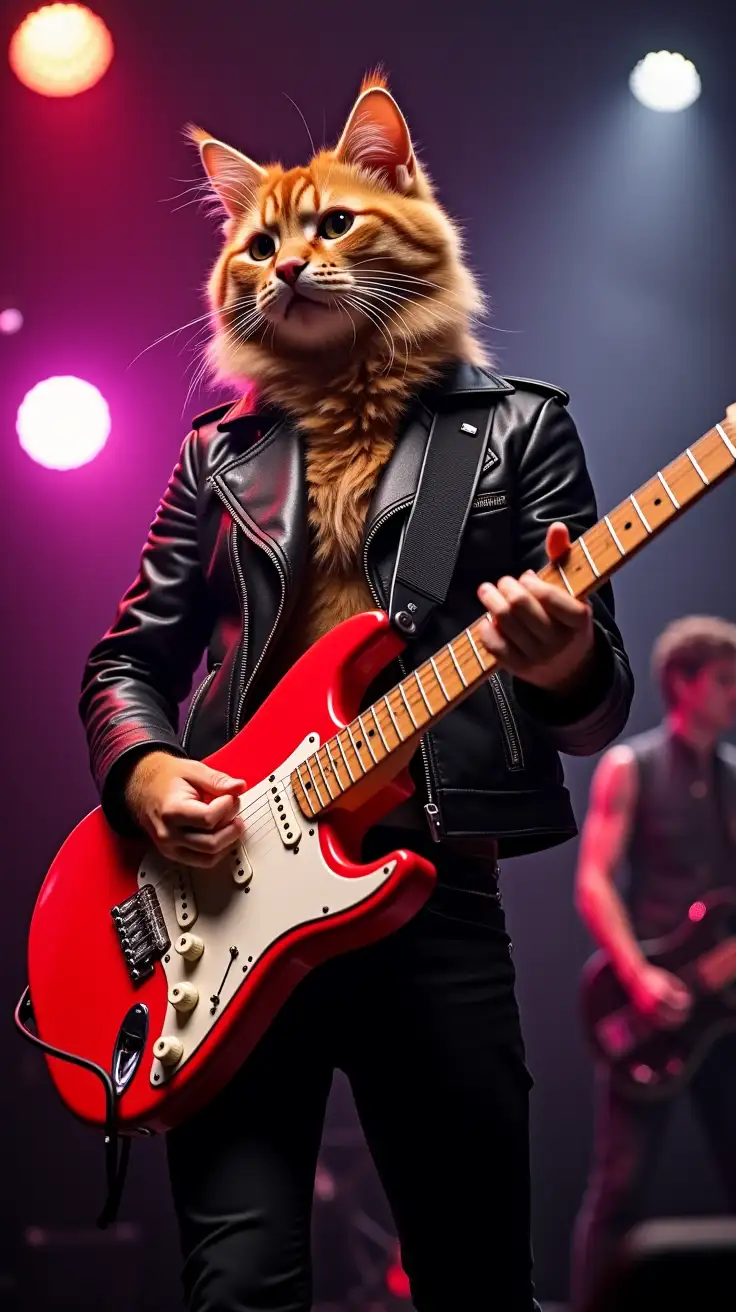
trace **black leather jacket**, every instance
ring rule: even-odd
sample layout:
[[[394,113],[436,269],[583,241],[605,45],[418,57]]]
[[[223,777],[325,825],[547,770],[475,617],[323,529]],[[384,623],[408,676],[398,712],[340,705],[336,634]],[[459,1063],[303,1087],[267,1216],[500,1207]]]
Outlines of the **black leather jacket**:
[[[299,622],[296,606],[308,546],[304,462],[299,434],[281,415],[244,414],[240,406],[225,405],[198,418],[186,441],[143,550],[139,576],[121,601],[114,624],[90,654],[83,680],[81,711],[89,739],[93,771],[108,819],[123,832],[131,826],[121,795],[128,768],[139,753],[156,747],[204,758],[237,732],[265,695],[263,671],[284,627]],[[499,378],[479,369],[460,364],[436,387],[417,398],[376,489],[366,521],[363,564],[377,605],[385,606],[401,530],[413,501],[433,408],[465,404],[484,395],[495,406],[488,453],[448,597],[404,657],[407,670],[420,663],[479,616],[476,588],[481,581],[543,565],[546,526],[559,518],[576,537],[597,519],[595,500],[576,429],[566,409],[567,395],[545,384]],[[613,616],[613,593],[606,585],[593,597],[597,656],[584,687],[564,699],[498,674],[427,734],[414,771],[422,803],[429,797],[439,808],[442,834],[496,836],[502,856],[552,846],[577,832],[558,754],[588,755],[605,748],[626,724],[633,688],[632,675]],[[178,711],[206,648],[208,674],[194,695],[181,738],[177,736]]]

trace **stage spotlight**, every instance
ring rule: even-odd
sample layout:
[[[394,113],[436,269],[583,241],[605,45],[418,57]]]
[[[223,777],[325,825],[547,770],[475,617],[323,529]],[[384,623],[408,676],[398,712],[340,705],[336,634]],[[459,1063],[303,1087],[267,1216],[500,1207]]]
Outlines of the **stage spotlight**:
[[[658,52],[651,52],[637,64],[630,76],[629,85],[636,99],[647,108],[661,112],[674,112],[686,109],[698,99],[701,91],[700,77],[693,63],[678,53],[662,50]]]
[[[92,87],[104,75],[113,57],[112,38],[102,19],[84,5],[56,3],[41,8],[28,15],[16,30],[11,40],[9,51],[10,64],[18,79],[31,89],[47,96],[57,97],[72,96]]]
[[[15,308],[8,307],[0,312],[0,333],[7,335],[12,335],[18,332],[22,328],[24,320],[21,311]]]
[[[88,382],[72,376],[55,376],[40,382],[27,393],[19,407],[16,426],[21,446],[33,460],[50,469],[67,470],[78,467],[92,460],[105,445],[111,426],[109,407],[98,389]]]

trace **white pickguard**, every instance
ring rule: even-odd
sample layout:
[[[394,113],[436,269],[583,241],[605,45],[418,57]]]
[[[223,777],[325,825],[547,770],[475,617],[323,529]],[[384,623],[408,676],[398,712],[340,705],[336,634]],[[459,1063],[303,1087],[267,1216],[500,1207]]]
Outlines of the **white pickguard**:
[[[385,883],[395,868],[395,861],[378,865],[366,876],[342,878],[327,865],[320,850],[318,826],[301,814],[288,781],[291,770],[316,748],[317,735],[309,735],[274,774],[302,831],[295,847],[292,830],[282,838],[269,796],[273,775],[242,796],[240,809],[246,828],[242,843],[253,873],[244,884],[242,854],[235,847],[219,867],[209,870],[187,869],[185,882],[189,896],[185,906],[186,921],[182,921],[182,872],[152,848],[139,868],[138,886],[154,884],[172,946],[161,963],[169,989],[187,980],[197,988],[199,999],[192,1012],[180,1013],[169,1002],[162,1033],[183,1043],[183,1054],[175,1066],[165,1066],[154,1058],[149,1078],[158,1088],[180,1071],[217,1023],[260,958],[287,932],[310,922],[325,920],[363,902]],[[175,942],[189,929],[204,942],[204,953],[192,963],[175,951]]]

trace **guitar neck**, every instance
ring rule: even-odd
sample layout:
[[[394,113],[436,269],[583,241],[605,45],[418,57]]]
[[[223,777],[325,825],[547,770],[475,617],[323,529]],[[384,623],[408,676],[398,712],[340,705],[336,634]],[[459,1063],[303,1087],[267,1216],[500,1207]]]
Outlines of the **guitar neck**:
[[[396,752],[405,760],[407,751],[417,746],[422,735],[483,683],[498,664],[482,643],[481,634],[485,616],[481,617],[311,754],[292,773],[291,782],[300,807],[307,816],[317,816],[352,790]],[[736,419],[730,406],[728,416],[575,541],[563,561],[547,564],[538,577],[578,598],[584,598],[609,579],[628,560],[666,526],[736,468]]]

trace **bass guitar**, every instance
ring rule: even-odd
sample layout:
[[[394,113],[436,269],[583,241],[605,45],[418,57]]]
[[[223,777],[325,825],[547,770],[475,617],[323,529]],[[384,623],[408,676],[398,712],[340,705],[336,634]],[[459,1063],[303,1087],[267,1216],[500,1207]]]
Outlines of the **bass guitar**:
[[[625,1096],[636,1099],[657,1100],[669,1098],[688,1082],[716,1039],[729,1029],[736,1029],[736,889],[717,890],[690,906],[687,920],[671,934],[643,945],[647,960],[679,977],[691,992],[693,1003],[685,1022],[676,1028],[663,1028],[637,1010],[617,978],[608,957],[602,952],[594,954],[583,969],[581,996],[584,1030],[596,1057],[611,1067],[617,1088]]]
[[[245,834],[216,869],[203,871],[173,865],[153,848],[115,835],[98,807],[75,828],[58,853],[41,888],[30,926],[29,981],[37,1032],[46,1049],[51,1076],[66,1106],[86,1122],[110,1127],[112,1117],[121,1131],[170,1128],[196,1112],[225,1084],[249,1054],[300,979],[321,961],[380,938],[408,921],[429,897],[435,876],[432,864],[407,850],[394,850],[372,864],[360,864],[361,835],[412,792],[406,768],[425,731],[482,684],[496,664],[481,640],[483,616],[358,715],[366,689],[405,646],[384,612],[376,610],[352,618],[321,639],[298,661],[238,735],[208,759],[208,765],[249,782],[240,804]],[[683,511],[736,468],[736,405],[725,418],[575,542],[563,560],[544,567],[541,578],[579,598],[588,595]]]

